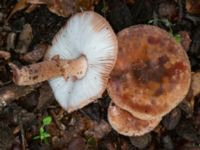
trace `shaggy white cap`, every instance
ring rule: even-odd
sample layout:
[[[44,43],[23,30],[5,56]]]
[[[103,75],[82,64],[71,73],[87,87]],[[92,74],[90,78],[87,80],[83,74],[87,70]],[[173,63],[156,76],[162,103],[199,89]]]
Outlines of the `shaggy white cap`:
[[[95,100],[100,97],[101,97],[107,85],[108,78],[110,73],[114,66],[117,56],[118,47],[116,35],[114,33],[110,25],[103,17],[96,13],[91,11],[80,13],[73,16],[69,19],[67,23],[58,33],[53,40],[52,48],[51,46],[46,57],[51,58],[56,55],[59,55],[61,59],[69,59],[69,60],[77,58],[83,55],[86,57],[88,65],[86,74],[82,79],[74,81],[71,77],[67,80],[62,77],[60,77],[49,80],[50,85],[52,88],[56,99],[60,104],[63,108],[69,112],[79,109]]]

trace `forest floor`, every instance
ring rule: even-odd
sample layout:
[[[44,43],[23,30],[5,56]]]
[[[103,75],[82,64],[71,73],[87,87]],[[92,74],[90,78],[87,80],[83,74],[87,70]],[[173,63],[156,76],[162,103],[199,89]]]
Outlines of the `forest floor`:
[[[79,110],[69,114],[62,109],[57,103],[47,82],[45,82],[33,86],[19,87],[12,82],[12,74],[7,63],[12,62],[18,65],[25,65],[41,61],[46,51],[41,48],[34,59],[30,59],[24,54],[28,54],[38,48],[51,43],[54,36],[58,31],[67,21],[71,14],[67,15],[63,17],[51,12],[45,4],[39,4],[35,5],[27,4],[27,0],[0,0],[0,51],[8,52],[0,55],[0,150],[5,150],[9,149],[16,150],[23,150],[27,149],[34,150],[84,150],[88,149],[117,150],[133,150],[137,149],[158,150],[171,150],[175,149],[180,150],[200,150],[200,93],[194,95],[191,89],[181,104],[164,117],[158,127],[152,132],[140,137],[130,137],[122,136],[112,129],[107,120],[107,110],[110,100],[109,95],[105,92],[102,98],[87,106]],[[193,74],[198,74],[200,69],[200,2],[197,0],[195,6],[198,10],[188,8],[192,4],[192,0],[99,0],[98,4],[92,5],[94,10],[106,18],[113,28],[116,33],[123,29],[132,25],[153,23],[162,28],[169,31],[168,22],[174,34],[178,34],[183,30],[187,38],[183,41],[186,45],[185,49],[189,57]],[[200,79],[193,81],[200,85]],[[155,21],[161,22],[156,24]]]

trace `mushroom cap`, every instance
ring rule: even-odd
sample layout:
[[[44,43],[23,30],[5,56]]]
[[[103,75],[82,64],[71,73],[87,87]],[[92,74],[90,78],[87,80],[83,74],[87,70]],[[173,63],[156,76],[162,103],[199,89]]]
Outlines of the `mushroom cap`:
[[[175,39],[167,32],[155,26],[145,25],[137,25],[125,29],[118,33],[118,47],[119,45],[118,58],[116,64],[112,72],[108,85],[108,91],[115,104],[121,108],[129,112],[136,117],[145,120],[150,120],[156,117],[161,117],[167,113],[183,100],[189,89],[191,77],[191,73],[190,64],[187,56],[181,45],[175,41]]]
[[[109,107],[108,110],[108,119],[112,127],[119,133],[126,136],[140,136],[145,134],[151,131],[158,125],[161,120],[161,118],[156,118],[152,120],[142,120],[137,118],[132,115],[127,111],[120,108],[113,103],[111,102]]]
[[[66,59],[70,60],[75,59],[81,56],[85,56],[88,64],[87,69],[85,76],[81,79],[75,80],[71,76],[67,81],[62,77],[54,78],[49,81],[50,85],[52,89],[56,99],[59,103],[66,111],[71,112],[75,110],[83,107],[98,98],[101,97],[107,85],[109,75],[114,66],[117,57],[118,47],[117,38],[111,27],[107,21],[103,17],[96,13],[91,11],[87,11],[85,12],[76,14],[69,19],[67,23],[56,35],[53,40],[52,45],[49,49],[46,55],[46,59],[52,59],[55,55],[59,55],[61,59]]]

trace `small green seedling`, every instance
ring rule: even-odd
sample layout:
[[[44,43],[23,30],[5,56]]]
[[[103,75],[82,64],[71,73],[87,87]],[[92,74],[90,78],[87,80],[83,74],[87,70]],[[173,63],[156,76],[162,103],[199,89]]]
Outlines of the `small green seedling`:
[[[103,9],[102,7],[101,12],[105,15],[108,11],[109,10],[108,3],[104,0],[103,1]]]
[[[93,137],[86,137],[86,142],[89,148],[96,149],[97,145],[97,140]]]
[[[45,143],[48,143],[48,138],[52,136],[47,132],[45,130],[45,126],[49,126],[47,125],[51,124],[52,120],[52,117],[50,116],[46,116],[48,117],[43,118],[42,122],[42,126],[40,127],[39,134],[39,135],[32,138],[35,140],[36,140],[40,139],[42,143],[43,140]]]
[[[181,38],[180,34],[174,33],[172,29],[173,24],[167,19],[151,19],[153,20],[149,20],[148,23],[148,24],[152,24],[157,25],[162,24],[168,28],[169,29],[169,33],[172,34],[170,35],[174,37],[177,43],[180,43],[181,42]]]

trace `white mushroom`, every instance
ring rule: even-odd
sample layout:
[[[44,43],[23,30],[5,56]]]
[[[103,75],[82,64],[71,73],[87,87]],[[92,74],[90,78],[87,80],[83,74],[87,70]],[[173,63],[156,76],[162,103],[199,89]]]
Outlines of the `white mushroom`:
[[[53,40],[52,45],[48,50],[46,56],[46,60],[40,63],[40,67],[41,68],[32,68],[31,72],[41,72],[45,69],[41,64],[46,62],[45,67],[48,68],[45,73],[40,73],[41,76],[37,77],[37,79],[33,79],[33,75],[30,75],[30,65],[24,69],[18,69],[15,65],[11,64],[13,71],[14,76],[13,77],[14,82],[20,85],[28,85],[46,80],[49,80],[50,85],[52,88],[56,99],[64,109],[70,112],[83,107],[101,96],[105,89],[108,81],[109,75],[114,66],[116,60],[118,48],[117,39],[111,27],[107,21],[101,16],[94,12],[89,11],[87,12],[79,13],[73,16],[69,19],[67,23],[56,35]],[[25,80],[19,80],[25,77]],[[30,82],[30,76],[32,77]],[[49,78],[44,77],[45,75]]]

